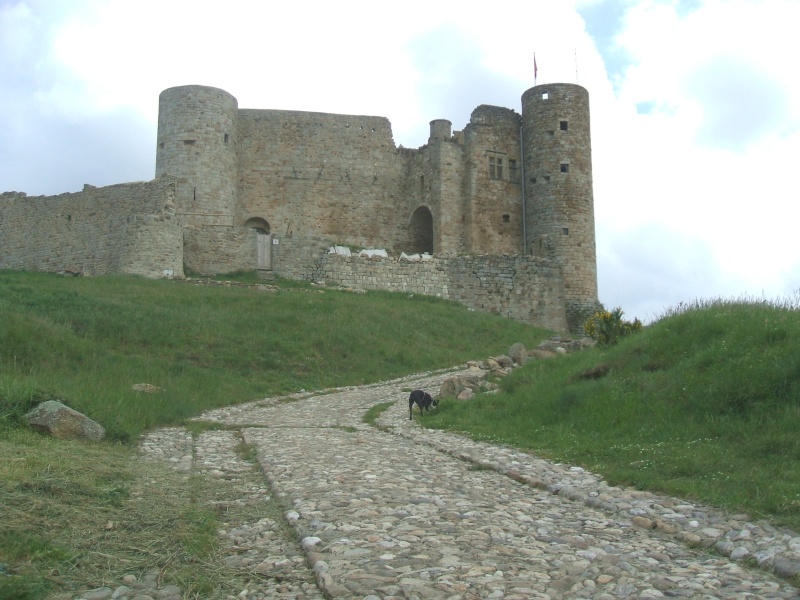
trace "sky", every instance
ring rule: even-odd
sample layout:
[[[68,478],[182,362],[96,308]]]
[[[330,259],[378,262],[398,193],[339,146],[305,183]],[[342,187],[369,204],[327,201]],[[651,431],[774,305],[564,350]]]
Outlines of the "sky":
[[[800,55],[800,0],[509,0],[498,4],[464,0],[308,1],[295,3],[260,0],[0,0],[0,190],[45,195],[79,191],[85,183],[100,186],[154,178],[158,93],[169,87],[192,84],[220,87],[237,97],[240,108],[281,109],[382,116],[391,120],[395,143],[413,149],[426,143],[431,119],[450,119],[454,130],[463,129],[477,105],[492,104],[520,110],[521,94],[534,85],[534,52],[538,69],[537,83],[578,83],[589,90],[590,100],[599,297],[607,308],[622,307],[626,317],[652,321],[682,303],[718,298],[795,299],[800,285],[800,194],[794,169],[800,158],[800,83],[795,62]]]

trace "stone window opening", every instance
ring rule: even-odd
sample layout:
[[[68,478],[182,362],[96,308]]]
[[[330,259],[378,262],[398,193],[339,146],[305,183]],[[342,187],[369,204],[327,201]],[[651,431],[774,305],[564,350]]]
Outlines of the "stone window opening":
[[[510,223],[510,215],[508,214],[504,214],[503,213],[502,218],[503,223]]]
[[[545,181],[548,182],[550,181],[550,177],[549,175],[545,175],[544,178]]]
[[[562,233],[564,236],[568,236],[569,234],[569,228],[565,227],[563,228],[562,229]]]
[[[548,92],[544,92],[542,95],[542,100],[548,100],[549,98],[549,94]]]
[[[516,159],[509,159],[508,163],[509,181],[513,183],[519,183],[519,173],[518,164]]]
[[[561,122],[560,120],[560,130],[563,131],[567,131],[568,129],[568,121],[566,121],[562,120]]]
[[[228,144],[229,140],[229,135],[230,134],[226,133],[224,135],[224,143],[227,144]]]
[[[567,163],[561,163],[560,168],[560,172],[564,173],[568,173],[569,171],[569,164]]]
[[[490,178],[494,180],[503,180],[503,158],[498,156],[493,156],[489,155],[489,168]]]

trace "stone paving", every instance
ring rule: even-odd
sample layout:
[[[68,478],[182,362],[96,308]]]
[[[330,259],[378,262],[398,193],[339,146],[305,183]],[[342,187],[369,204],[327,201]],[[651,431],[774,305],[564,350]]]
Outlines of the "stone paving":
[[[215,410],[198,418],[233,428],[204,432],[195,441],[182,429],[158,430],[142,440],[142,451],[149,457],[169,461],[176,469],[232,479],[251,467],[233,449],[243,439],[256,448],[265,484],[242,486],[242,502],[273,495],[286,505],[285,518],[297,535],[287,535],[282,524],[266,519],[222,533],[228,545],[226,564],[258,574],[257,584],[231,598],[259,600],[269,598],[431,599],[640,598],[800,598],[800,592],[788,582],[800,569],[800,536],[749,521],[746,515],[730,515],[675,499],[609,486],[597,476],[576,467],[555,464],[515,450],[418,427],[419,414],[408,420],[408,390],[419,387],[435,392],[450,373],[433,373],[367,386],[296,395]],[[363,422],[362,417],[372,405],[393,402],[374,427]],[[116,599],[136,598],[134,594],[119,593]]]

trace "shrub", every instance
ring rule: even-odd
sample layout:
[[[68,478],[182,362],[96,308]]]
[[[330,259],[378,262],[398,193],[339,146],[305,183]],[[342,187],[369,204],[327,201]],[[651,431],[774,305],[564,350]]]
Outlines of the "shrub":
[[[636,318],[631,322],[622,319],[623,313],[621,308],[617,307],[611,311],[601,310],[596,311],[593,316],[588,319],[584,326],[585,332],[600,345],[607,346],[616,344],[621,338],[633,333],[640,331],[642,328],[642,323]]]

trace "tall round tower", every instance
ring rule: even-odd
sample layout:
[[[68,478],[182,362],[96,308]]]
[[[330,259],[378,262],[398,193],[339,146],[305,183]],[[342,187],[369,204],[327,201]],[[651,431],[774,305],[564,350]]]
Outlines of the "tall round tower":
[[[178,178],[176,198],[177,211],[185,223],[202,225],[231,224],[235,208],[237,175],[236,140],[238,105],[236,98],[223,90],[205,86],[190,85],[166,89],[160,94],[156,160],[156,176],[171,175]]]
[[[561,83],[535,86],[524,93],[522,99],[524,186],[524,215],[526,227],[525,251],[537,256],[551,258],[560,266],[565,285],[567,321],[571,331],[581,331],[584,322],[596,308],[598,299],[591,152],[589,97],[586,89],[578,85]]]

